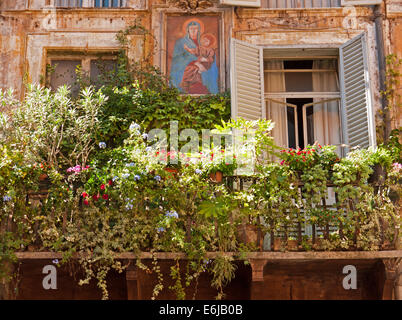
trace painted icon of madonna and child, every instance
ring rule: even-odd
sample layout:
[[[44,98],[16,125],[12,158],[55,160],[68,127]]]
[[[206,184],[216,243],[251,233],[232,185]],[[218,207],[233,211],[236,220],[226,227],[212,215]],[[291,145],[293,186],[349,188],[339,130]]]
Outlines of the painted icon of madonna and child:
[[[168,19],[167,31],[168,71],[172,85],[179,89],[181,93],[194,94],[215,94],[219,92],[219,70],[217,62],[218,48],[218,38],[219,22],[218,17],[204,16],[206,17],[194,18],[173,16]]]

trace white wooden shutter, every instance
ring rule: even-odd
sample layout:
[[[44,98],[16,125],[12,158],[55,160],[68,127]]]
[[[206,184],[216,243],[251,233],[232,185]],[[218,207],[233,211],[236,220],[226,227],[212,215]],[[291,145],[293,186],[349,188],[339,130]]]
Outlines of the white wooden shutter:
[[[342,115],[343,139],[345,144],[351,147],[357,147],[365,148],[376,145],[374,118],[372,106],[368,72],[366,39],[364,32],[362,34],[347,42],[340,47],[340,74],[342,97]]]
[[[232,39],[231,44],[231,110],[232,118],[242,117],[248,120],[255,120],[265,118],[264,90],[263,81],[263,64],[262,49],[242,41]]]
[[[261,7],[261,0],[220,0],[220,3],[226,5],[236,6],[253,7]]]
[[[347,6],[364,5],[372,5],[381,4],[382,0],[341,0],[341,5],[343,6]]]

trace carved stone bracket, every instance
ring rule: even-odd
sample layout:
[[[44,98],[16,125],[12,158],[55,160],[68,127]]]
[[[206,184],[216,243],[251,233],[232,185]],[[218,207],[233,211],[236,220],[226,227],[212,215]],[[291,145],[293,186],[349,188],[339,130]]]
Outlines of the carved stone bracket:
[[[397,257],[399,258],[395,258],[381,259],[385,267],[385,281],[383,291],[383,297],[382,295],[383,300],[388,300],[395,299],[400,300],[402,299],[400,282],[402,265],[401,263],[402,259],[401,257]]]
[[[127,294],[127,299],[130,300],[138,300],[140,294],[138,288],[139,288],[138,283],[138,274],[137,267],[134,263],[134,265],[131,264],[127,267],[126,272]]]
[[[250,263],[252,270],[252,281],[255,282],[260,282],[264,281],[264,273],[263,275],[264,268],[267,262],[267,260],[257,259],[250,259]]]
[[[168,3],[173,5],[186,11],[187,12],[193,13],[200,9],[205,9],[213,6],[213,1],[207,0],[168,0]]]
[[[399,275],[402,258],[400,257],[396,258],[382,259],[383,263],[385,267],[386,279],[389,280],[396,280],[398,275]]]

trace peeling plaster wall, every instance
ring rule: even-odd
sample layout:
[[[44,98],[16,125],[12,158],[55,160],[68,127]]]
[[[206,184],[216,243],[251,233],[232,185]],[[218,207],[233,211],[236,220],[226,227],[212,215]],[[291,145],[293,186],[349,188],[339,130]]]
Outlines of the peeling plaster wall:
[[[385,32],[385,42],[386,54],[396,54],[398,58],[402,58],[402,1],[398,0],[393,0],[391,1],[387,1],[385,25],[384,28]],[[391,122],[392,128],[397,128],[402,126],[402,116],[401,112],[395,112],[398,111],[394,109],[391,115]],[[397,92],[401,97],[402,101],[402,76],[399,80],[400,82],[398,90],[397,88]],[[400,66],[399,71],[402,75],[402,66]],[[396,101],[392,102],[396,104]]]
[[[45,73],[47,49],[61,49],[65,50],[72,49],[92,50],[101,49],[114,50],[119,49],[120,45],[116,39],[117,33],[134,24],[135,20],[139,21],[149,30],[150,18],[142,11],[129,9],[115,10],[81,9],[77,10],[67,9],[47,10],[5,10],[0,12],[0,89],[13,88],[20,97],[23,92],[23,78],[26,77],[29,81],[38,82]],[[143,56],[148,47],[144,43],[144,35],[131,35],[130,40],[130,45],[128,49],[129,56],[136,59]]]
[[[26,8],[26,4],[28,0],[1,0],[0,3],[0,10],[7,10],[5,9],[12,10],[21,10]]]

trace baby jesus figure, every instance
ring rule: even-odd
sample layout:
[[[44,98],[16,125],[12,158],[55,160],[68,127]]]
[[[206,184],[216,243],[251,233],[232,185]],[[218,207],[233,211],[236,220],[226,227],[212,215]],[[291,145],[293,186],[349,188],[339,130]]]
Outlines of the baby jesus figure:
[[[214,61],[215,55],[215,51],[213,47],[215,38],[212,34],[207,34],[202,35],[200,39],[200,46],[196,48],[190,48],[186,45],[184,45],[184,49],[190,53],[198,57],[198,59],[188,64],[184,71],[181,87],[188,93],[192,93],[192,88],[196,91],[206,91],[201,89],[204,87],[207,91],[204,93],[209,93],[205,86],[202,84],[202,80],[201,73],[209,69]],[[195,85],[198,89],[193,88]]]

